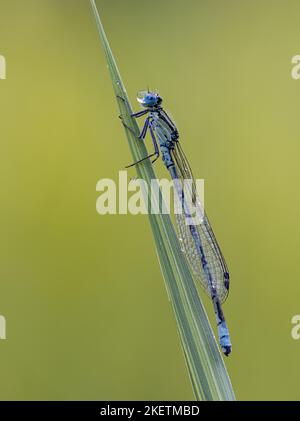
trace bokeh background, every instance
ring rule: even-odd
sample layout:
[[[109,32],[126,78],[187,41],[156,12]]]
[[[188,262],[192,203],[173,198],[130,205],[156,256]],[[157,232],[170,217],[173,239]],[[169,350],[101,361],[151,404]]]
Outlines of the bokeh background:
[[[0,341],[0,399],[187,400],[193,397],[171,307],[168,301],[146,216],[101,216],[96,213],[96,182],[103,177],[118,180],[118,171],[132,161],[121,124],[94,18],[88,0],[0,0],[0,53],[7,59],[7,79],[0,81],[1,196],[0,227],[0,313],[7,318],[7,341]],[[225,361],[238,399],[300,399],[299,374],[300,342],[291,338],[291,317],[300,312],[299,220],[299,126],[300,82],[291,78],[291,57],[300,53],[299,0],[150,0],[98,0],[99,11],[130,97],[136,109],[135,92],[145,87],[158,88],[178,125],[185,150],[190,159],[196,177],[205,179],[206,208],[230,267],[232,283],[230,296],[224,308],[232,336],[233,354]],[[159,175],[167,176],[162,164],[157,162],[156,169]],[[203,298],[208,314],[212,316],[210,300]],[[136,176],[133,168],[128,177]]]

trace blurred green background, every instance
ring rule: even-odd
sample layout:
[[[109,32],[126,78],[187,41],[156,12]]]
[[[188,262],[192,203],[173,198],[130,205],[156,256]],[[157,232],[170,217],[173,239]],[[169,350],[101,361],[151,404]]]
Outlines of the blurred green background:
[[[1,194],[0,311],[7,319],[7,341],[0,341],[0,399],[184,400],[193,398],[174,320],[158,264],[147,216],[101,216],[96,213],[96,182],[103,177],[118,180],[118,171],[132,161],[120,121],[104,57],[89,2],[84,0],[0,0],[0,53],[7,59],[7,79],[0,81]],[[291,78],[291,57],[300,53],[299,0],[151,0],[98,0],[99,11],[134,108],[136,91],[145,87],[158,88],[178,125],[185,151],[189,157],[196,177],[205,179],[206,208],[229,265],[232,280],[230,296],[224,308],[232,336],[233,354],[225,361],[238,399],[300,399],[299,372],[300,342],[291,338],[291,316],[300,313],[299,221],[299,122],[300,82]],[[167,176],[161,162],[156,164],[157,174]],[[208,313],[212,316],[210,300],[203,296]],[[136,176],[133,168],[128,176]]]

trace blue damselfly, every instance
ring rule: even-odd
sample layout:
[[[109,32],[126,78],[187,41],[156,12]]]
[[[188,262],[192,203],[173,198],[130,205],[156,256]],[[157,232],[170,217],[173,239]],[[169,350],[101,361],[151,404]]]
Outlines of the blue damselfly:
[[[136,118],[148,115],[138,138],[144,140],[149,129],[154,148],[153,153],[129,166],[133,166],[142,162],[146,159],[153,158],[152,162],[156,161],[161,153],[164,164],[174,182],[176,192],[181,202],[183,212],[175,214],[178,235],[184,252],[196,278],[199,279],[201,285],[212,300],[217,323],[219,340],[223,353],[227,356],[231,351],[231,343],[227,326],[221,305],[227,297],[229,290],[229,274],[226,263],[216,239],[206,214],[203,209],[198,196],[194,178],[190,166],[179,141],[179,135],[176,125],[161,105],[162,97],[157,93],[147,91],[139,92],[137,99],[144,109],[131,115]],[[186,223],[186,219],[190,216],[190,201],[186,200],[187,195],[183,188],[184,180],[191,180],[191,188],[190,195],[193,206],[197,209],[201,218],[194,223]]]

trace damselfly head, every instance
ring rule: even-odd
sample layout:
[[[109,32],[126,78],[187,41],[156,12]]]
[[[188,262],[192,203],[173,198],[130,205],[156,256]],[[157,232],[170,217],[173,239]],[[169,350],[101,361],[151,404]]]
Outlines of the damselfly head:
[[[137,100],[143,107],[148,108],[157,107],[162,103],[162,99],[159,95],[158,93],[148,91],[139,91],[137,96]]]

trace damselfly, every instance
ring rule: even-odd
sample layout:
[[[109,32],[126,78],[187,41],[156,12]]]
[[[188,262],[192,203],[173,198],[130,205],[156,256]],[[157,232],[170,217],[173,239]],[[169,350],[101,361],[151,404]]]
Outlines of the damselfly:
[[[137,99],[144,109],[131,115],[136,118],[147,115],[144,125],[139,137],[143,141],[149,129],[155,151],[143,159],[131,165],[135,165],[149,158],[153,158],[152,162],[156,161],[161,153],[163,161],[172,178],[184,212],[175,214],[179,240],[181,240],[182,248],[195,275],[200,281],[201,285],[212,300],[216,317],[220,345],[226,357],[231,351],[231,344],[228,330],[221,305],[227,297],[229,289],[229,274],[227,266],[208,219],[206,214],[203,210],[197,192],[193,175],[186,157],[179,142],[179,134],[175,124],[162,106],[162,98],[158,93],[146,91],[140,91]],[[191,198],[194,207],[198,208],[199,214],[203,217],[196,223],[186,223],[186,218],[190,216],[189,204],[186,198],[186,194],[182,187],[185,180],[191,180]]]

